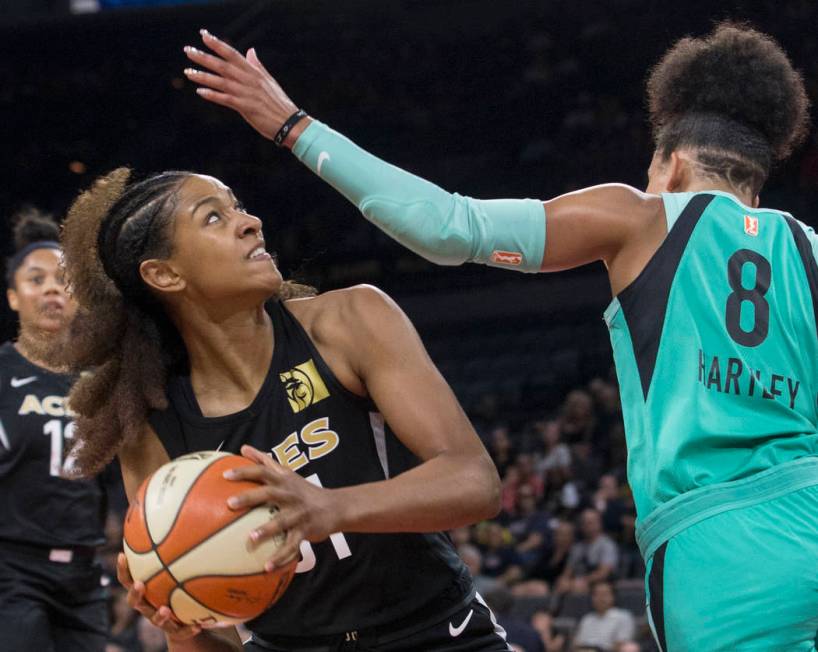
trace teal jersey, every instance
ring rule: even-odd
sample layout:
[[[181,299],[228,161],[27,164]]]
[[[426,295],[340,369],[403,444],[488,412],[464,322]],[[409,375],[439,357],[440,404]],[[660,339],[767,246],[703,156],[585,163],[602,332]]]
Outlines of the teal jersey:
[[[641,521],[657,507],[694,489],[742,479],[788,461],[818,454],[818,335],[818,275],[816,234],[785,212],[747,207],[725,192],[663,194],[669,235],[635,281],[616,297],[605,313],[618,374],[629,454],[627,471]]]

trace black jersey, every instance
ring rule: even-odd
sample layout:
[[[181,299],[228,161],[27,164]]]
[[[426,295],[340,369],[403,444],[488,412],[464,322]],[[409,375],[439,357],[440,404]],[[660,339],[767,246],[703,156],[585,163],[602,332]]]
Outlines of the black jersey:
[[[104,497],[99,480],[79,480],[62,477],[66,460],[66,441],[73,438],[73,415],[68,408],[66,398],[73,380],[72,376],[51,372],[30,362],[19,353],[10,342],[0,346],[0,540],[59,548],[99,545],[104,542]]]
[[[332,373],[302,327],[281,302],[271,301],[266,305],[274,326],[275,346],[270,369],[256,398],[245,410],[226,416],[206,418],[200,412],[188,376],[173,376],[168,385],[169,409],[152,413],[149,420],[171,458],[196,450],[215,449],[237,453],[244,442],[252,445],[321,487],[335,488],[382,480],[411,468],[420,462],[388,429],[373,403],[347,391]],[[318,544],[301,543],[302,558],[290,587],[275,606],[247,625],[261,637],[306,637],[385,626],[396,629],[446,617],[468,602],[473,594],[471,579],[446,534],[372,534],[338,533]]]

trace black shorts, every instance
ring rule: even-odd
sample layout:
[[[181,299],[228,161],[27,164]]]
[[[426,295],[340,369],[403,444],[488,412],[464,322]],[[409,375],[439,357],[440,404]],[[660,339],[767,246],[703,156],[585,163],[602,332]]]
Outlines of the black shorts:
[[[285,647],[268,643],[254,637],[244,645],[245,652],[455,652],[507,652],[511,649],[505,639],[505,633],[479,594],[472,601],[446,620],[434,623],[411,634],[396,639],[389,635],[388,642],[379,642],[378,637],[364,633],[350,632],[339,636],[337,641],[329,643],[323,642],[317,645],[309,641]]]
[[[108,625],[107,590],[101,586],[101,569],[90,560],[76,560],[68,563],[54,562],[40,556],[1,549],[0,557],[0,650],[19,652],[104,652]]]

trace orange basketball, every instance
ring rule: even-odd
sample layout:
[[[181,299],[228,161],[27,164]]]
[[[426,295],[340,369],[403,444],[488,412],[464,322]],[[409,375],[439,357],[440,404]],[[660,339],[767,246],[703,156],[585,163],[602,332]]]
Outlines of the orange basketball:
[[[145,582],[145,597],[153,607],[169,606],[179,621],[190,624],[225,622],[239,623],[258,616],[281,596],[291,581],[296,563],[269,573],[264,571],[264,564],[284,541],[283,534],[252,548],[248,544],[250,532],[271,519],[276,509],[266,506],[232,511],[226,504],[226,498],[257,486],[255,483],[230,481],[223,478],[224,470],[254,464],[246,458],[221,452],[204,451],[177,458],[157,470],[143,482],[127,512],[124,525],[124,549],[133,579]]]

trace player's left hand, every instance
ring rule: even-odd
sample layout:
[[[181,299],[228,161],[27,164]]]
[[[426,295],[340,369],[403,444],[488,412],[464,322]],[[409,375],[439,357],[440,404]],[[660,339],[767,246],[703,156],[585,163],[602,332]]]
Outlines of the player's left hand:
[[[251,533],[251,542],[255,545],[281,533],[286,535],[285,542],[268,562],[267,570],[285,566],[299,559],[300,541],[320,542],[338,530],[337,519],[339,511],[334,503],[331,490],[322,488],[312,484],[296,473],[274,461],[271,456],[245,444],[241,449],[242,455],[257,464],[225,471],[225,477],[230,480],[239,480],[256,482],[263,485],[236,495],[227,500],[230,509],[241,509],[264,505],[276,506],[278,511],[270,522]]]
[[[198,86],[197,93],[206,100],[236,110],[254,128],[262,135],[272,140],[288,118],[297,111],[297,107],[259,60],[253,47],[244,55],[220,39],[205,30],[201,30],[202,41],[212,54],[187,45],[184,50],[188,58],[206,70],[190,68],[185,69],[185,75]]]

